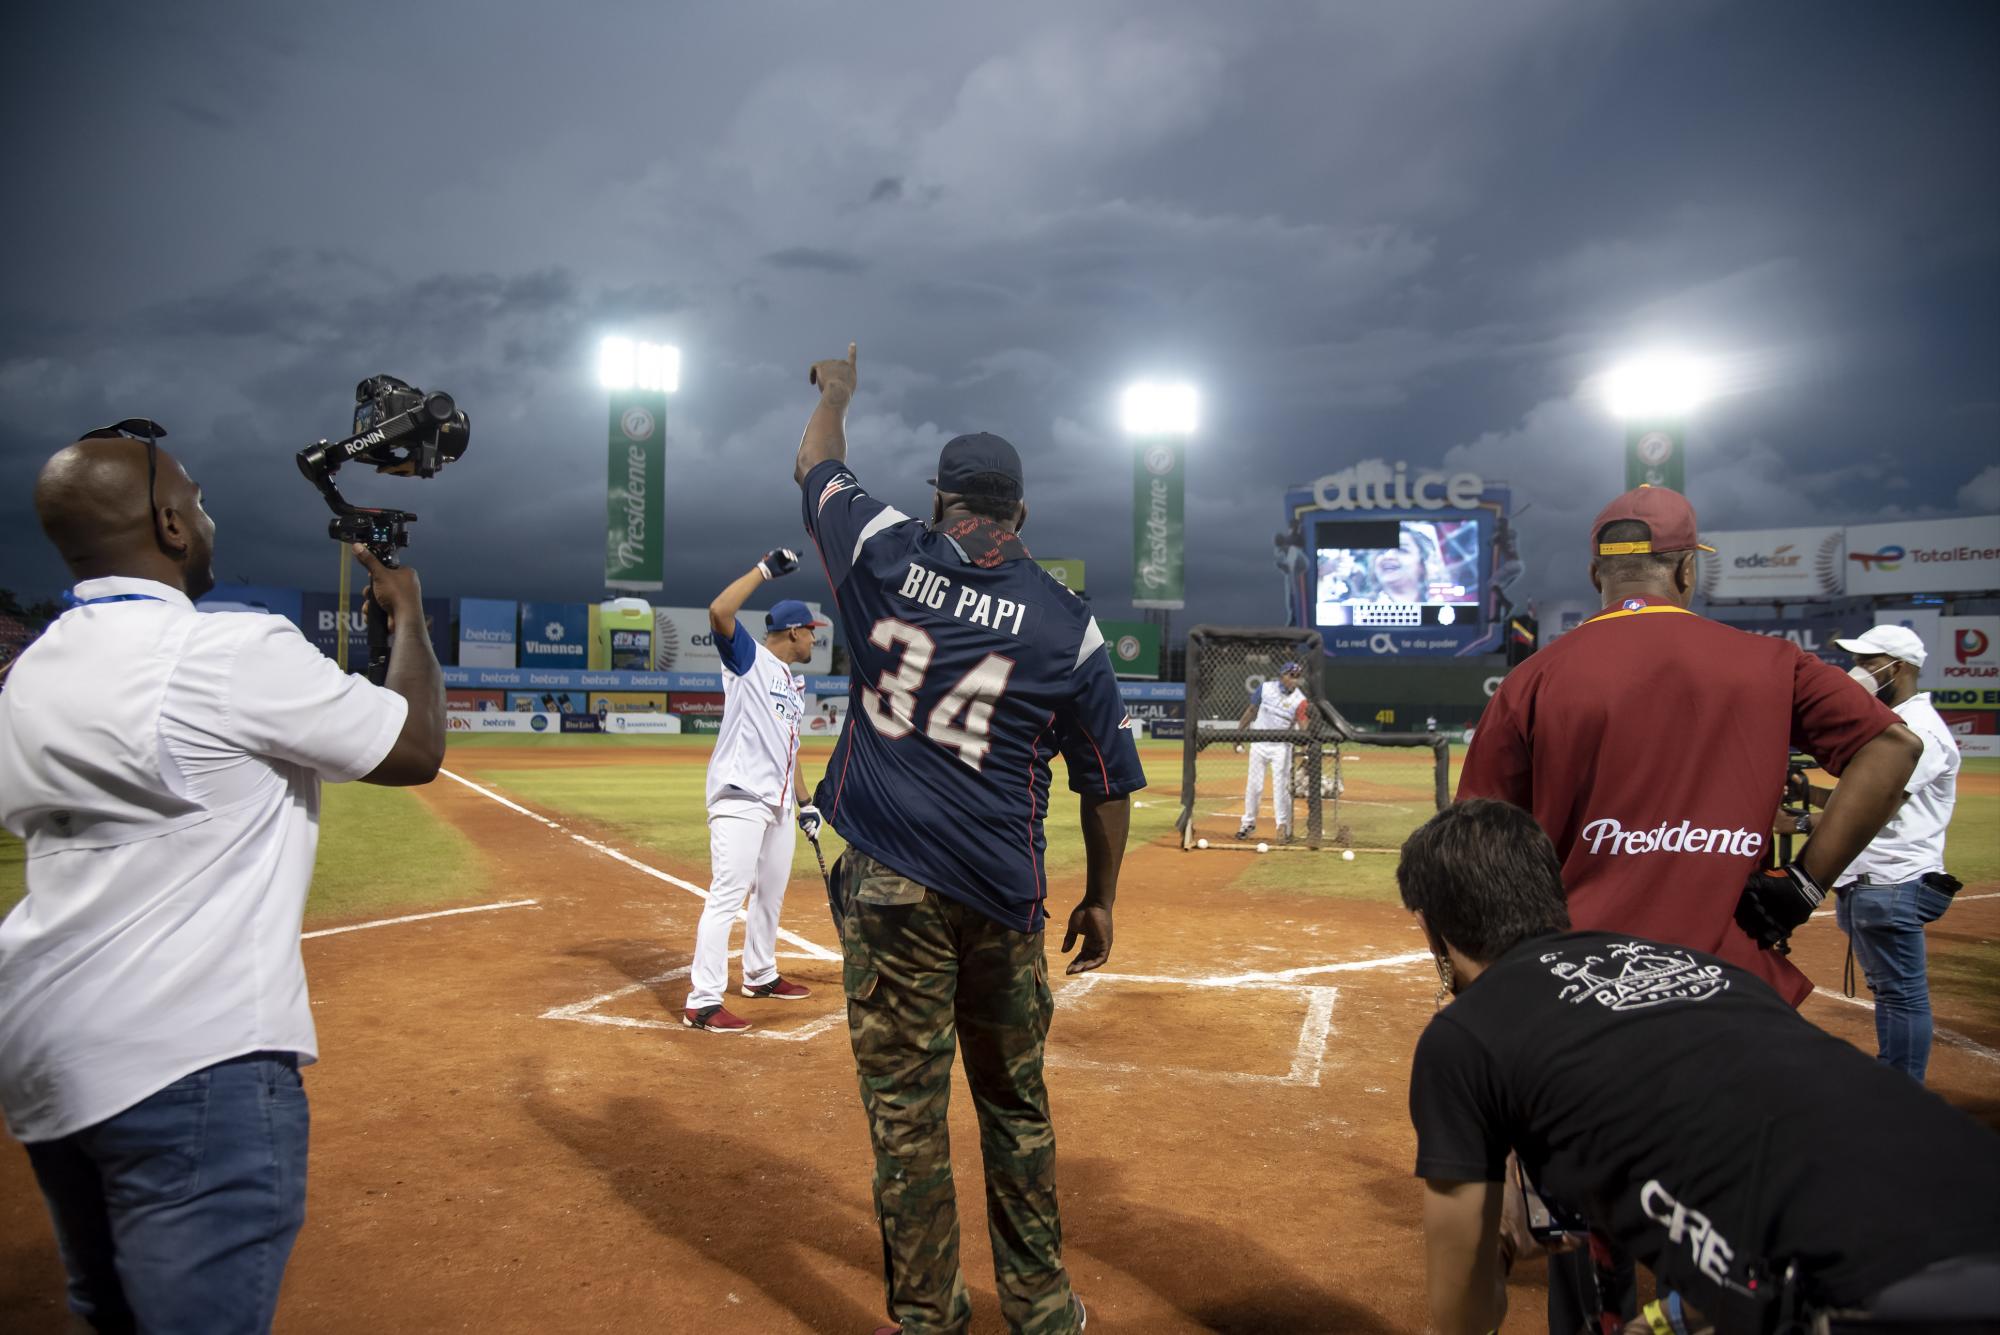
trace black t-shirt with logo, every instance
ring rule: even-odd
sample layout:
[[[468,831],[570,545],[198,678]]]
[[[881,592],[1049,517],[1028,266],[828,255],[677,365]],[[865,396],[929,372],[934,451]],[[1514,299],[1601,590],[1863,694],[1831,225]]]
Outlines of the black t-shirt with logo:
[[[1421,1178],[1499,1182],[1511,1147],[1545,1194],[1579,1211],[1726,1329],[1756,1328],[1784,1262],[1797,1261],[1814,1302],[1856,1303],[1939,1259],[2000,1250],[2000,1137],[1918,1085],[1802,1019],[1761,980],[1710,955],[1617,934],[1576,932],[1523,941],[1485,971],[1429,1023],[1415,1051],[1409,1096]]]

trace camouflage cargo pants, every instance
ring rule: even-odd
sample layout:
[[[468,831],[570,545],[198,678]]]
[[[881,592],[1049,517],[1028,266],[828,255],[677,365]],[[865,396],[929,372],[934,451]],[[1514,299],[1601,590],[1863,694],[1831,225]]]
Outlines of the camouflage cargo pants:
[[[1054,1175],[1055,1146],[1043,1076],[1043,1047],[1052,1011],[1042,934],[1010,930],[850,849],[837,864],[849,1030],[875,1157],[874,1198],[882,1235],[889,1314],[910,1335],[966,1331],[972,1312],[959,1261],[959,1231],[947,1123],[954,1046],[961,1050],[980,1131],[990,1238],[1001,1305],[1010,1330],[1035,1335],[1070,1335],[1077,1327],[1061,1255],[1061,1231]]]

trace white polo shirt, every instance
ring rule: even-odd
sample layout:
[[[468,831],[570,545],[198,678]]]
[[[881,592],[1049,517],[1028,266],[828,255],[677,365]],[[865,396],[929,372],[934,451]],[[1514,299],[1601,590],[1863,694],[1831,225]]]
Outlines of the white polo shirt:
[[[320,780],[345,781],[365,775],[387,757],[408,711],[402,697],[342,672],[282,617],[255,613],[198,613],[182,592],[151,581],[110,577],[77,585],[79,600],[19,657],[0,694],[0,824],[26,842],[26,896],[0,925],[0,1105],[11,1133],[27,1143],[54,1139],[103,1121],[196,1069],[257,1050],[290,1050],[309,1063],[317,1053],[298,936],[316,851]]]
[[[1944,868],[1945,836],[1955,806],[1956,780],[1962,759],[1956,740],[1947,725],[1932,705],[1929,693],[1918,693],[1894,708],[1898,716],[1923,741],[1923,751],[1905,788],[1907,797],[1892,819],[1840,877],[1843,888],[1865,876],[1871,884],[1904,883]]]

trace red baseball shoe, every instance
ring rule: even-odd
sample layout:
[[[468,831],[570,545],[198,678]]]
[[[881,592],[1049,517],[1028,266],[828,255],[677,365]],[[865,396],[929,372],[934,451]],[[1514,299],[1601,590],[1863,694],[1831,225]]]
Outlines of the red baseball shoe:
[[[734,1034],[743,1032],[751,1027],[749,1023],[718,1004],[697,1010],[684,1010],[683,1023],[688,1028],[723,1034]]]
[[[811,996],[811,989],[778,976],[767,984],[755,986],[745,983],[741,988],[742,995],[752,998],[767,998],[785,1000],[797,1000]]]

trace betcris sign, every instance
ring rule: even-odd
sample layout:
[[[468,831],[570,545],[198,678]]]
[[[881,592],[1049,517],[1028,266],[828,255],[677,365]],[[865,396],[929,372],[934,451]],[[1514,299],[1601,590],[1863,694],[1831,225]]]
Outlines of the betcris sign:
[[[464,598],[459,601],[459,633],[458,666],[508,668],[516,668],[516,636],[518,605],[514,600]]]
[[[1960,519],[1905,521],[1848,527],[1846,535],[1846,591],[1850,596],[2000,590],[2000,514]]]
[[[524,602],[520,608],[520,667],[584,669],[587,665],[588,605],[581,603]]]

